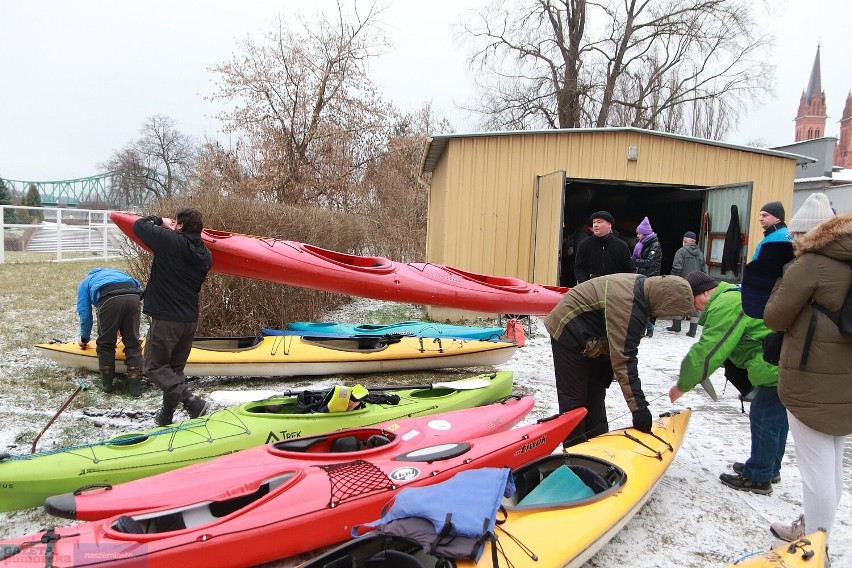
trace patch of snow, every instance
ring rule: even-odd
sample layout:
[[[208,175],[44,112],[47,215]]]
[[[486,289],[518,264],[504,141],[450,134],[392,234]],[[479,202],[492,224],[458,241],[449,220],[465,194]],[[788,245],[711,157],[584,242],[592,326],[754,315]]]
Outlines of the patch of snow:
[[[792,438],[788,437],[787,451],[782,465],[781,478],[770,497],[736,491],[721,485],[718,474],[730,471],[730,463],[747,459],[750,445],[748,414],[742,412],[736,390],[727,385],[720,370],[711,377],[720,400],[714,403],[700,387],[684,395],[674,406],[668,402],[668,391],[676,379],[681,359],[695,339],[664,330],[669,321],[658,321],[653,338],[642,339],[639,350],[640,377],[653,414],[689,406],[694,410],[685,441],[666,475],[646,504],[622,530],[587,563],[586,567],[613,567],[654,568],[662,566],[721,567],[757,551],[768,550],[773,539],[768,529],[772,521],[790,522],[802,512],[801,485]],[[527,422],[557,413],[550,341],[540,318],[532,318],[526,344],[502,369],[515,371],[516,392],[534,395],[537,403]],[[98,422],[102,437],[153,427],[151,412],[158,405],[159,393],[150,386],[140,400],[92,393],[92,403],[81,410],[66,411],[76,423]],[[831,554],[833,566],[852,566],[852,481],[848,472],[852,461],[852,441],[847,441],[847,474],[831,540]],[[19,400],[11,407],[6,404],[13,399],[5,391],[0,394],[0,410],[7,424],[0,434],[0,448],[17,452],[29,451],[28,445],[13,442],[21,429],[18,421],[35,413],[38,424],[43,424],[59,405],[46,409],[22,408]],[[39,508],[0,514],[0,537],[18,536],[69,523],[44,515]],[[199,394],[226,388],[278,388],[325,387],[341,380],[333,377],[303,381],[252,381],[206,378],[193,382]],[[607,407],[611,429],[630,425],[631,417],[616,382],[608,392]],[[331,321],[365,322],[365,316],[380,303],[370,300],[360,300],[328,316]],[[16,351],[1,358],[0,373],[12,365],[32,365],[32,353]],[[296,558],[270,564],[281,567],[295,565]],[[412,320],[422,316],[417,308],[411,307]],[[565,527],[566,538],[570,538],[571,527]],[[370,379],[381,382],[380,375]],[[67,336],[74,337],[73,328]]]

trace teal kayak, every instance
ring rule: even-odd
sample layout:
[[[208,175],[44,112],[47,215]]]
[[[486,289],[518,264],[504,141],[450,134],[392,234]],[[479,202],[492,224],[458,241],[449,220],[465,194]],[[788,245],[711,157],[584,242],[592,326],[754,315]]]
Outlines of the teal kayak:
[[[417,337],[475,339],[496,341],[501,339],[504,334],[504,329],[499,327],[490,327],[486,328],[478,327],[443,324],[420,321],[403,321],[384,325],[378,324],[357,324],[330,322],[292,322],[284,329],[262,328],[262,335],[285,335],[337,337],[348,337],[358,335],[383,335],[396,334]]]
[[[0,457],[0,512],[42,505],[46,497],[79,489],[85,486],[112,485],[153,475],[263,444],[347,428],[369,426],[401,418],[427,415],[488,404],[512,395],[513,373],[509,370],[475,376],[489,380],[488,385],[474,389],[454,389],[446,382],[435,388],[415,388],[402,386],[397,390],[381,390],[382,395],[399,395],[399,402],[394,404],[385,397],[375,397],[382,402],[369,402],[369,396],[364,408],[344,412],[296,414],[297,396],[283,396],[252,402],[220,410],[206,416],[147,431],[122,434],[106,440],[35,453]]]

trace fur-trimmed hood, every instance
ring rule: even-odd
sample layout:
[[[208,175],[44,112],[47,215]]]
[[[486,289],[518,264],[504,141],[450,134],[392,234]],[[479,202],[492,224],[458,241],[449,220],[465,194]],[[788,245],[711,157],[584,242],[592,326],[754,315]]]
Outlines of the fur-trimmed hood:
[[[795,241],[795,255],[798,257],[806,253],[817,253],[837,260],[846,261],[852,260],[852,213],[846,213],[834,217],[818,225],[803,235],[797,237]]]

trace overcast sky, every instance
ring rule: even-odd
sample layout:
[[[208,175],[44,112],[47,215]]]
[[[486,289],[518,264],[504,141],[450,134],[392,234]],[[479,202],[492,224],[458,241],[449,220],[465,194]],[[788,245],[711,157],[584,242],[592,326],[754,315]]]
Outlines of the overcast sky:
[[[207,69],[230,58],[240,40],[248,36],[258,38],[270,28],[277,14],[291,15],[309,6],[334,7],[331,0],[314,0],[310,3],[281,0],[202,1],[130,0],[2,0],[0,8],[0,177],[23,180],[55,180],[90,176],[99,172],[98,164],[136,137],[143,122],[156,113],[175,118],[179,130],[194,136],[219,135],[221,124],[213,117],[219,109],[204,98],[214,91],[214,77]],[[827,135],[839,135],[838,121],[847,95],[852,89],[852,61],[849,57],[846,24],[852,20],[852,3],[848,0],[775,0],[772,12],[763,16],[779,39],[771,61],[777,66],[775,96],[758,110],[751,111],[728,141],[744,144],[758,140],[769,147],[793,142],[793,121],[802,89],[806,87],[818,42],[822,45],[822,82],[828,105]],[[485,0],[394,0],[383,17],[394,48],[371,65],[371,75],[389,100],[402,110],[415,110],[426,100],[450,118],[458,132],[475,131],[475,123],[456,107],[473,95],[462,52],[454,42],[453,24],[459,22],[467,9]]]

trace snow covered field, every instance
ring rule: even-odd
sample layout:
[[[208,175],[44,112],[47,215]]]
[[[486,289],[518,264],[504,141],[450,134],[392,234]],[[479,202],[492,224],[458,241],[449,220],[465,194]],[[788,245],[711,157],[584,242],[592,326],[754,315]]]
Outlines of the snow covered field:
[[[749,440],[748,414],[742,414],[735,390],[726,386],[720,371],[711,378],[721,399],[715,403],[699,388],[685,395],[673,408],[693,407],[694,411],[686,440],[671,467],[647,505],[586,565],[597,567],[721,567],[753,552],[768,549],[772,539],[767,527],[773,520],[792,521],[801,511],[801,488],[791,436],[781,473],[782,479],[771,496],[743,493],[725,487],[717,480],[720,473],[730,470],[730,463],[748,458]],[[70,341],[76,334],[76,317],[72,306],[43,322],[16,321],[12,307],[4,305],[5,332],[0,336],[0,422],[0,452],[28,453],[32,439],[73,390],[73,375],[48,362],[29,346],[10,347],[10,319],[22,330],[36,325],[44,329],[45,340],[56,336]],[[41,449],[76,435],[79,442],[108,437],[123,432],[151,428],[160,393],[149,386],[141,399],[135,400],[119,395],[104,395],[96,390],[83,393],[38,444]],[[675,379],[680,360],[695,339],[666,331],[667,321],[659,321],[654,338],[643,340],[640,346],[640,375],[654,415],[671,409],[667,394]],[[530,420],[557,412],[549,339],[539,318],[534,318],[528,343],[502,368],[515,370],[516,392],[535,395],[536,405]],[[831,554],[834,567],[852,566],[852,442],[848,442],[845,490],[832,536]],[[0,538],[27,534],[64,523],[35,509],[0,514]],[[607,403],[611,428],[630,426],[630,414],[617,386],[609,390]],[[251,381],[246,388],[296,388],[308,385],[325,387],[341,380],[330,378],[311,381]],[[340,321],[362,321],[377,304],[371,301],[359,301],[328,318]],[[376,375],[368,377],[346,377],[346,383],[362,382],[369,385],[420,382],[424,375],[391,377]],[[192,383],[200,393],[225,388],[243,388],[243,381],[205,378]],[[54,378],[47,381],[25,382],[15,378],[41,373]],[[423,316],[413,305],[408,314],[412,320]],[[64,391],[48,384],[67,379]],[[293,566],[294,560],[277,562],[273,566]],[[431,377],[447,379],[449,372],[435,373]],[[570,539],[571,527],[565,526],[565,536]]]

